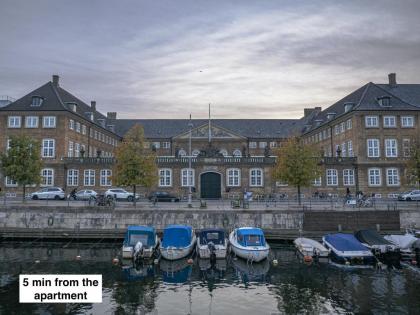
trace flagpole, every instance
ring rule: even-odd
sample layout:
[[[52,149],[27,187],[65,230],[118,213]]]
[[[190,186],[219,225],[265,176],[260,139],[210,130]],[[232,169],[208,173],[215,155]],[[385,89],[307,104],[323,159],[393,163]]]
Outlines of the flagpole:
[[[208,140],[210,144],[211,142],[211,119],[210,106],[210,102],[209,104],[209,124],[208,122],[209,129]]]

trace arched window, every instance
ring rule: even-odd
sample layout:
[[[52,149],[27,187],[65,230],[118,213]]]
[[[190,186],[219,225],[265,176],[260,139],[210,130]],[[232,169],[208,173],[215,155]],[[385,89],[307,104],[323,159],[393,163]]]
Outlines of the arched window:
[[[195,149],[195,150],[192,151],[192,156],[195,157],[199,155],[200,154],[200,150]]]
[[[228,156],[228,153],[226,149],[222,149],[219,151],[221,155],[222,154],[224,157]]]
[[[241,173],[240,169],[236,168],[230,168],[226,170],[227,175],[226,176],[226,181],[227,179],[226,185],[230,187],[239,187],[241,182]]]
[[[178,152],[178,156],[182,157],[185,156],[186,156],[186,151],[182,149],[181,148]]]
[[[172,186],[172,170],[167,168],[163,168],[165,169],[159,169],[159,187],[168,187]]]
[[[260,187],[263,186],[263,170],[260,168],[252,168],[254,169],[250,169],[250,186],[256,187]]]
[[[181,186],[184,187],[190,187],[188,186],[194,187],[195,185],[195,179],[194,181],[195,175],[194,169],[191,169],[185,168],[181,170]]]
[[[242,157],[242,153],[239,149],[235,149],[233,152],[233,156],[236,157]]]

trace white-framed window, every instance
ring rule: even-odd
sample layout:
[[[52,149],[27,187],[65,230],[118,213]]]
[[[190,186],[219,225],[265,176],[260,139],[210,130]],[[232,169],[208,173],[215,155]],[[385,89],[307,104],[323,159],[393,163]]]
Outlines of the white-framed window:
[[[69,128],[70,130],[74,130],[75,123],[73,119],[70,119],[69,122]]]
[[[166,141],[164,142],[162,142],[162,148],[165,149],[169,149],[171,147],[170,142]]]
[[[257,146],[257,142],[253,141],[252,141],[250,142],[249,143],[249,148],[256,148]]]
[[[404,128],[410,128],[414,127],[414,116],[401,116],[401,126]]]
[[[68,169],[67,174],[67,186],[78,186],[79,182],[79,170],[77,169]]]
[[[334,130],[335,128],[335,135],[338,135],[340,132],[340,125],[335,125]]]
[[[5,186],[8,187],[16,187],[18,186],[17,182],[12,179],[11,177],[7,176],[5,178]]]
[[[259,168],[254,168],[250,169],[250,186],[255,187],[259,187],[263,186],[263,170]]]
[[[82,125],[82,134],[85,135],[86,135],[87,131],[87,129],[86,125]]]
[[[43,128],[55,128],[56,126],[56,117],[54,116],[44,116],[43,119]]]
[[[75,126],[76,126],[75,130],[76,128],[76,132],[80,133],[81,131],[81,126],[80,122],[76,122]]]
[[[186,151],[182,149],[181,148],[178,152],[178,156],[182,157],[186,156]]]
[[[42,157],[52,158],[55,157],[55,140],[53,139],[43,139],[42,142]]]
[[[354,155],[353,149],[353,145],[351,140],[350,139],[347,143],[348,155],[349,157],[353,157]]]
[[[160,142],[152,142],[152,146],[156,149],[160,149]]]
[[[347,121],[346,119],[346,129],[348,130],[352,129],[352,119],[348,119]]]
[[[233,156],[236,157],[241,157],[242,155],[242,154],[241,150],[237,149],[236,148],[233,152]]]
[[[411,155],[411,140],[407,138],[406,138],[402,140],[402,144],[403,156],[406,157],[410,157]]]
[[[68,150],[68,157],[73,157],[74,144],[73,141],[69,141]]]
[[[385,139],[385,153],[386,157],[396,157],[398,156],[397,141],[396,139]]]
[[[230,168],[226,170],[226,185],[230,187],[237,187],[241,186],[241,173],[240,169],[236,168]]]
[[[346,126],[345,122],[341,122],[340,125],[340,132],[343,133],[345,132],[345,128]]]
[[[320,177],[313,179],[312,184],[314,186],[321,186],[322,184],[322,178]]]
[[[26,116],[25,121],[25,127],[28,128],[38,128],[38,120],[39,122],[38,116]]]
[[[183,168],[185,169],[181,169],[181,186],[184,187],[190,187],[188,186],[194,187],[195,185],[195,170],[193,169]]]
[[[200,153],[200,151],[196,149],[192,151],[192,156],[195,157],[199,155]]]
[[[387,169],[386,170],[386,180],[387,186],[398,186],[400,185],[400,181],[398,169],[396,168],[389,168]]]
[[[342,157],[346,157],[347,155],[346,144],[344,141],[341,145],[341,152],[342,150],[341,155]]]
[[[95,186],[95,170],[89,169],[85,170],[84,171],[84,186]]]
[[[267,142],[259,142],[259,148],[263,149],[266,148],[267,144]]]
[[[163,168],[165,169],[159,169],[159,187],[168,187],[172,186],[172,170],[167,168]]]
[[[338,157],[338,152],[340,148],[341,151],[340,145],[336,144],[335,147],[335,156]]]
[[[41,170],[41,185],[44,186],[53,186],[54,184],[54,170],[49,168],[46,168]]]
[[[75,143],[74,152],[74,156],[76,157],[80,157],[80,145],[79,143]]]
[[[39,96],[32,96],[31,108],[32,107],[37,107],[41,106],[42,102],[43,102],[43,98]]]
[[[394,116],[384,116],[383,119],[383,124],[384,128],[395,128],[396,126],[396,117]]]
[[[379,122],[378,116],[366,116],[365,119],[365,127],[370,128],[374,128],[379,127],[379,125],[378,120]]]
[[[381,170],[378,168],[369,168],[368,171],[368,182],[369,186],[381,186]]]
[[[11,128],[20,128],[21,126],[21,116],[9,116],[8,119],[8,127]]]
[[[112,176],[112,170],[108,169],[102,169],[100,173],[100,186],[111,186],[112,184],[111,178]]]
[[[338,184],[338,174],[337,169],[328,169],[327,168],[326,173],[327,186],[337,186]]]
[[[354,169],[344,169],[343,172],[343,185],[346,186],[351,186],[355,185],[355,180]]]
[[[6,151],[8,151],[9,150],[11,146],[11,142],[12,140],[11,139],[7,139],[6,144]]]
[[[278,143],[275,141],[271,141],[270,144],[270,148],[277,148],[278,147]]]
[[[367,156],[370,157],[380,157],[380,150],[379,143],[379,139],[367,139]]]

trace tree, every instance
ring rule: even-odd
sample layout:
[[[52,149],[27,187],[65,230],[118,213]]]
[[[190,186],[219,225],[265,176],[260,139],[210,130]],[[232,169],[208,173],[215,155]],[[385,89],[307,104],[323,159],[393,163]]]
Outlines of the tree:
[[[411,146],[410,149],[410,157],[407,161],[406,170],[407,178],[409,183],[415,183],[419,188],[420,186],[420,147],[419,143],[414,142]]]
[[[142,186],[148,188],[152,187],[157,182],[157,176],[156,155],[152,150],[145,148],[144,133],[143,127],[137,124],[128,131],[123,140],[116,150],[116,161],[113,174],[114,174],[113,179],[117,185],[126,186],[130,186],[133,188],[134,198],[134,206],[136,206],[136,186]]]
[[[285,145],[277,150],[277,161],[272,174],[273,179],[287,182],[288,184],[297,188],[299,206],[301,203],[301,187],[306,187],[310,185],[312,181],[321,175],[321,170],[319,164],[319,153],[311,146],[305,145],[297,138],[290,138]]]
[[[24,135],[18,136],[10,136],[10,148],[4,153],[0,155],[1,166],[4,175],[17,182],[17,184],[23,186],[23,197],[22,195],[23,202],[25,202],[26,186],[30,185],[39,184],[41,180],[41,175],[42,161],[40,157],[40,143],[28,136]]]

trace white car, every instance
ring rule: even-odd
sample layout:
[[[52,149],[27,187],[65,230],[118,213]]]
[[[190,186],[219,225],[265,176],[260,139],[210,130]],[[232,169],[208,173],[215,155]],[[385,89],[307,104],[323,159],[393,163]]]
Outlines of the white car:
[[[42,199],[65,200],[65,195],[64,191],[60,188],[56,187],[47,187],[49,188],[44,188],[38,191],[31,194],[30,195],[31,199],[35,200]]]
[[[398,200],[407,201],[409,201],[420,200],[420,190],[415,190],[411,191],[405,192],[398,196]]]
[[[93,190],[92,190],[86,189],[88,190],[81,190],[76,192],[75,196],[73,196],[70,194],[68,194],[67,198],[70,200],[88,200],[92,198],[96,198],[97,194],[98,193]]]
[[[134,201],[134,194],[127,191],[121,188],[114,188],[112,189],[108,189],[105,193],[105,197],[108,198],[114,198],[118,200],[126,200],[130,202]],[[136,199],[139,199],[139,194],[136,194]]]

